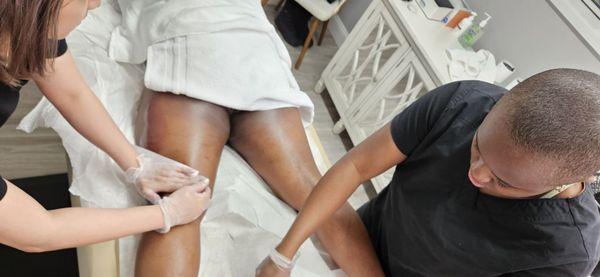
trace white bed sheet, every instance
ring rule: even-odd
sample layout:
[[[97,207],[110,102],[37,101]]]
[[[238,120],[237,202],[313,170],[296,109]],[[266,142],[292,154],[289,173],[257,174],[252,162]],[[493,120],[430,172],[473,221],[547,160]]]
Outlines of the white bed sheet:
[[[202,224],[201,239],[202,256],[200,276],[253,276],[255,267],[279,241],[294,220],[296,213],[273,195],[265,183],[236,152],[227,147],[223,152],[217,175],[213,201]],[[134,141],[134,122],[143,85],[143,66],[120,64],[108,58],[107,47],[111,31],[120,21],[120,15],[115,8],[113,0],[107,0],[99,10],[92,11],[80,27],[68,37],[67,42],[79,68],[90,86],[106,107],[109,113],[130,141]],[[124,183],[120,170],[108,156],[88,142],[75,131],[45,98],[22,120],[18,128],[28,132],[38,127],[51,127],[58,133],[69,156],[72,167],[73,179],[70,191],[81,198],[85,206],[104,207],[129,207],[144,203],[135,190]],[[327,256],[319,251],[310,239],[301,248],[302,254],[292,276],[338,276],[344,274],[339,270],[331,270]],[[128,237],[119,240],[119,252],[120,276],[133,276],[137,237]],[[329,165],[318,149],[318,143],[312,134],[308,138],[315,160],[322,171]]]

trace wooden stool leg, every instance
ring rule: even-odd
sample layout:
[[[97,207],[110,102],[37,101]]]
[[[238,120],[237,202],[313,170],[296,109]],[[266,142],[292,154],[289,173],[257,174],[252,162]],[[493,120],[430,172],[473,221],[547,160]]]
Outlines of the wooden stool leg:
[[[317,18],[313,17],[312,20],[313,20],[310,27],[309,33],[305,40],[304,45],[295,65],[295,69],[299,69],[300,66],[311,42],[314,34],[319,25],[320,21]]]
[[[269,1],[270,0],[261,0],[261,4],[263,7],[267,5]]]
[[[275,9],[276,11],[280,10],[283,5],[285,1],[286,0],[280,0],[278,4],[276,5]]]
[[[317,44],[318,44],[319,47],[322,43],[328,26],[329,20],[325,21],[322,27],[319,39]]]

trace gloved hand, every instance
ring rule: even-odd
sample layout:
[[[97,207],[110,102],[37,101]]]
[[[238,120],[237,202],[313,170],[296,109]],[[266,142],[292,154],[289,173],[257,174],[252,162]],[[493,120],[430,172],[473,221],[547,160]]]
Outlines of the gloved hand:
[[[199,183],[192,185],[183,187],[157,201],[162,211],[165,225],[156,232],[163,233],[167,233],[171,227],[189,223],[196,219],[207,209],[210,204],[210,199],[211,191],[207,184],[208,183]]]
[[[298,254],[291,260],[287,258],[281,254],[274,248],[269,255],[269,256],[265,258],[257,268],[255,273],[257,277],[290,277],[292,269],[299,255]]]
[[[185,165],[140,147],[135,146],[138,155],[137,159],[140,166],[127,169],[125,173],[129,182],[134,184],[138,192],[145,198],[153,204],[157,204],[160,198],[159,193],[170,193],[184,186],[203,182],[208,184],[208,179],[200,175],[197,170]]]

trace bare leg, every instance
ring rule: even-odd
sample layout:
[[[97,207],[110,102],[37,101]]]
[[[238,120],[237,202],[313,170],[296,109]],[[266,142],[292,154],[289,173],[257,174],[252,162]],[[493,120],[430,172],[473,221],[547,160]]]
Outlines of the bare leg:
[[[296,210],[301,208],[313,187],[321,177],[313,159],[297,108],[286,108],[274,110],[257,112],[245,112],[232,115],[231,120],[232,129],[230,143],[249,163],[271,187],[278,196]],[[350,276],[384,276],[364,226],[356,213],[349,204],[345,204],[317,233],[321,242],[338,265]]]
[[[143,144],[149,149],[197,169],[199,173],[211,179],[210,187],[213,186],[221,153],[229,135],[229,115],[225,109],[216,105],[182,96],[166,93],[153,93],[148,102],[147,107],[145,130],[141,132]],[[164,235],[154,232],[150,232],[143,235],[137,255],[136,270],[136,276],[194,276],[198,276],[200,256],[199,220],[189,224],[172,229],[169,233]]]

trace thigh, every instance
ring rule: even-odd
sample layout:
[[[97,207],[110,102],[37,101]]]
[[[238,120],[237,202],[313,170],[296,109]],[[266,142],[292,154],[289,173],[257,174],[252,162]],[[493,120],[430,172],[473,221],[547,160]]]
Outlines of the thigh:
[[[281,199],[297,210],[301,207],[312,188],[321,177],[313,158],[299,112],[298,108],[283,108],[273,110],[250,112],[241,112],[231,116],[231,129],[230,143],[261,176]]]
[[[170,93],[148,92],[141,103],[139,125],[143,127],[139,134],[140,138],[140,144],[151,150],[195,168],[203,175],[209,178],[211,187],[213,186],[222,150],[229,136],[229,116],[227,111],[219,106],[184,96],[176,95]],[[143,235],[138,252],[136,268],[136,276],[189,276],[197,274],[200,254],[199,220],[189,224],[173,228],[168,234],[162,235],[152,231]]]
[[[140,145],[197,169],[202,174],[210,178],[214,179],[222,150],[229,136],[230,127],[228,110],[220,106],[185,96],[168,93],[147,91],[144,96],[140,108],[140,117],[137,124],[142,127],[138,134]]]

